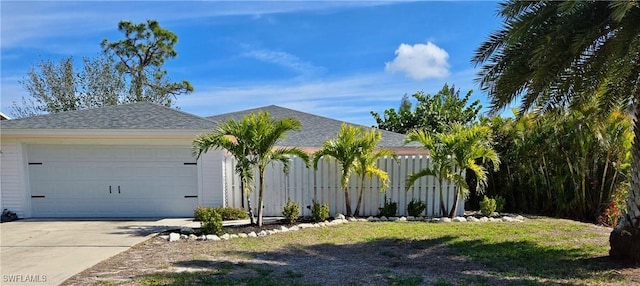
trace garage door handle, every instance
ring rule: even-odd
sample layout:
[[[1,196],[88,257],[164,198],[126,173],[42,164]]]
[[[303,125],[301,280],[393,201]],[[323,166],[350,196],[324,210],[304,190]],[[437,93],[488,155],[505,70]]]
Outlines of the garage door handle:
[[[118,193],[121,193],[120,188],[120,186],[118,186]]]
[[[112,188],[113,187],[109,186],[109,193],[112,193]]]

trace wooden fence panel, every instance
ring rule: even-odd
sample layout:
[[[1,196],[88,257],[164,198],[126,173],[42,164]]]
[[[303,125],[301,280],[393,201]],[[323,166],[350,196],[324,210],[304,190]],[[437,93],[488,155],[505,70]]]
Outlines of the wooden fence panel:
[[[281,216],[283,207],[289,198],[299,203],[301,208],[301,214],[307,216],[312,214],[310,208],[314,199],[321,203],[329,204],[331,216],[340,213],[346,213],[343,191],[340,184],[341,166],[333,159],[319,161],[317,170],[307,168],[302,160],[298,158],[292,158],[289,174],[284,174],[282,164],[276,163],[269,166],[265,171],[264,216]],[[379,190],[380,182],[376,177],[372,180],[366,179],[360,212],[361,216],[377,215],[379,207],[383,205],[385,196],[398,203],[398,216],[407,216],[407,205],[414,198],[423,201],[427,206],[424,215],[429,216],[440,216],[439,209],[440,192],[437,180],[431,176],[422,177],[406,190],[406,179],[409,174],[417,172],[430,165],[430,157],[420,156],[402,156],[396,161],[391,158],[382,158],[378,160],[378,166],[389,174],[390,182],[389,187],[385,190]],[[240,179],[235,173],[235,159],[231,156],[225,156],[224,165],[225,205],[233,207],[242,207],[244,197],[240,188]],[[360,188],[360,180],[354,173],[349,181],[348,187],[352,209],[355,210]],[[444,181],[442,191],[448,208],[452,206],[454,188],[453,184]],[[259,178],[256,171],[255,180],[255,185],[251,194],[251,202],[253,207],[257,207]],[[460,197],[458,207],[458,216],[464,214],[464,200]]]

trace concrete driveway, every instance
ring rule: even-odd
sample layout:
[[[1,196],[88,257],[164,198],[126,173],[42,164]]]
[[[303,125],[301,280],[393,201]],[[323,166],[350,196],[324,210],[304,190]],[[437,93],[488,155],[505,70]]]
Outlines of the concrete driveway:
[[[109,220],[43,220],[28,219],[0,224],[0,285],[58,285],[70,277],[147,239],[160,231],[194,225],[190,219]]]

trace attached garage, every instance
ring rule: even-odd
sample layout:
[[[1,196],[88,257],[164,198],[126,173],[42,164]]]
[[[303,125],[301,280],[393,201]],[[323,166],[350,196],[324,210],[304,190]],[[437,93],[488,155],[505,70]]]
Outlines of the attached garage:
[[[196,161],[188,148],[169,146],[103,146],[81,145],[27,145],[28,161],[28,173],[31,195],[32,217],[156,217],[160,216],[187,217],[192,215],[194,207],[198,205],[198,181]]]
[[[16,212],[21,218],[59,218],[192,217],[195,206],[202,205],[218,206],[224,204],[222,168],[225,153],[213,150],[197,160],[192,154],[191,147],[192,140],[199,134],[210,132],[216,125],[212,121],[173,109],[150,103],[129,104],[0,121],[1,135],[0,164],[1,208]]]

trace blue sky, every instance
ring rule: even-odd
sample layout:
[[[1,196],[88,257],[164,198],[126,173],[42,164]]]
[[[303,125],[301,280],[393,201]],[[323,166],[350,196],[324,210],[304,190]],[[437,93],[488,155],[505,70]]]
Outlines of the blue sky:
[[[471,89],[475,90],[473,99],[480,99],[485,107],[487,100],[474,82],[477,70],[470,62],[473,52],[490,33],[500,27],[502,21],[496,16],[497,2],[474,1],[418,2],[333,2],[325,1],[199,2],[51,1],[32,2],[1,1],[1,101],[0,110],[9,115],[11,104],[27,94],[20,83],[31,67],[43,60],[72,56],[78,61],[84,56],[94,56],[100,54],[100,42],[105,38],[114,41],[124,37],[116,28],[120,19],[139,23],[153,18],[180,37],[176,48],[179,56],[168,61],[165,66],[172,81],[190,80],[196,91],[178,98],[177,104],[182,110],[202,116],[207,116],[273,104],[356,123],[372,126],[375,122],[368,112],[397,108],[403,95],[422,90],[433,95],[446,83],[455,85],[464,94]]]

